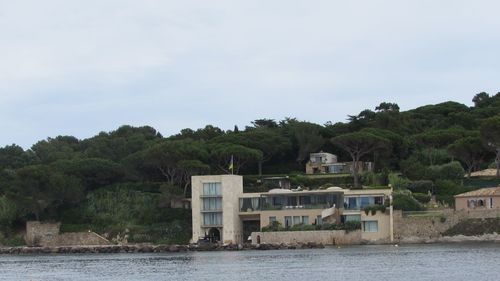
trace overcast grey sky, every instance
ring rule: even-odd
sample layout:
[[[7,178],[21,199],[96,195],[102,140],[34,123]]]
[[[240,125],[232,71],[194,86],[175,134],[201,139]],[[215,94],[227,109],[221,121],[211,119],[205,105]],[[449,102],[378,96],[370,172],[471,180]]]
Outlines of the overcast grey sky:
[[[500,1],[425,0],[307,1],[249,1],[83,0],[79,1],[61,0],[0,0],[0,146],[15,143],[27,148],[39,140],[60,135],[73,135],[79,138],[91,137],[101,131],[113,130],[124,124],[153,126],[165,136],[176,133],[183,128],[197,128],[212,124],[230,130],[236,124],[242,127],[259,118],[281,119],[291,117],[318,123],[345,121],[347,114],[356,114],[367,108],[372,109],[382,101],[396,102],[404,110],[427,104],[453,100],[470,105],[474,94],[483,91],[494,93],[500,91]]]

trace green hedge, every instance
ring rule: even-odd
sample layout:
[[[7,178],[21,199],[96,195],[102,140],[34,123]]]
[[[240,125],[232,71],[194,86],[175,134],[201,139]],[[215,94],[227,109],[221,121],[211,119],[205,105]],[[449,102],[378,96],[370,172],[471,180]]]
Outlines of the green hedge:
[[[411,192],[407,191],[408,192],[394,192],[393,197],[393,205],[394,209],[406,211],[420,211],[424,210],[424,208],[416,199],[412,197]]]
[[[371,205],[366,207],[365,206],[364,211],[367,216],[370,212],[373,215],[375,215],[377,211],[379,211],[383,213],[385,213],[386,209],[386,206],[384,205]]]
[[[293,227],[285,228],[283,227],[280,222],[274,221],[269,225],[262,228],[261,232],[268,232],[291,231],[306,231],[329,230],[344,230],[347,232],[353,231],[361,229],[361,223],[356,221],[351,221],[340,224],[329,224],[327,223],[315,225],[303,224],[298,224],[291,226]]]

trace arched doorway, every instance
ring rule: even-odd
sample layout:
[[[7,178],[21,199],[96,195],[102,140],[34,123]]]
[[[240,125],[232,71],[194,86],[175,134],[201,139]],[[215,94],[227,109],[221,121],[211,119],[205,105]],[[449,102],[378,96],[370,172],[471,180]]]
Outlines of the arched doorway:
[[[221,239],[220,235],[220,231],[216,228],[211,228],[209,231],[208,235],[209,235],[210,242],[215,243],[220,241]]]

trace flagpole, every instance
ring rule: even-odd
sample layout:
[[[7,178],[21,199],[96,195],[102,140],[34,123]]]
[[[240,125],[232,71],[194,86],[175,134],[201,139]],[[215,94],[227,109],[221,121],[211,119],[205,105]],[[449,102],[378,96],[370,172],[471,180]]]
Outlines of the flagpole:
[[[235,174],[234,173],[234,162],[233,155],[231,155],[231,166],[230,164],[231,170],[231,175]]]

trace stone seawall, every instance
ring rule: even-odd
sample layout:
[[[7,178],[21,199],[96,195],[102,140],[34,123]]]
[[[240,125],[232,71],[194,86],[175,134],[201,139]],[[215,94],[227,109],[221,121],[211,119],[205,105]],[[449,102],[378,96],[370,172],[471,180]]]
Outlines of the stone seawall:
[[[28,246],[50,247],[63,246],[70,246],[74,245],[79,246],[86,245],[90,246],[103,245],[110,245],[111,243],[105,238],[94,232],[84,232],[60,233],[60,229],[61,223],[56,223],[33,221],[28,221],[26,224],[26,232],[25,241]]]
[[[84,245],[88,245],[92,246],[101,245],[108,245],[112,244],[108,240],[94,232],[77,232],[73,233],[65,233],[59,234],[50,240],[45,242],[44,246],[48,246],[52,247],[57,246],[63,246]]]
[[[265,243],[306,243],[310,242],[327,245],[348,245],[361,244],[361,230],[347,232],[344,230],[335,230],[331,231],[327,230],[321,231],[288,231],[266,232],[254,232],[251,234],[252,240],[252,244]]]
[[[194,244],[186,245],[120,245],[98,246],[68,246],[62,247],[58,246],[54,247],[0,247],[0,254],[68,254],[111,253],[169,253],[193,251],[228,251],[251,250],[273,250],[296,249],[319,249],[324,248],[324,244],[310,243],[265,243],[257,245],[249,244],[229,244],[225,245],[217,244],[208,244],[198,245]]]

